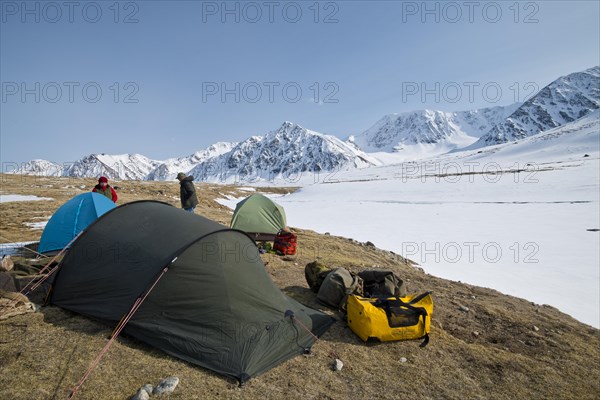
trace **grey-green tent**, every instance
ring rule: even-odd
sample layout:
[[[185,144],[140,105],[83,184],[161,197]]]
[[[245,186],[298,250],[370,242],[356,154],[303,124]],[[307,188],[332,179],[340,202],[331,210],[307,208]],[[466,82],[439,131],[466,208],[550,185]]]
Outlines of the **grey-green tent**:
[[[274,235],[287,226],[285,211],[281,206],[269,198],[259,193],[256,193],[239,202],[236,206],[231,222],[231,227],[252,234],[263,234]]]
[[[321,336],[335,320],[320,312],[304,306],[282,293],[269,277],[253,240],[243,232],[231,229],[200,216],[191,214],[161,202],[141,201],[123,205],[108,212],[95,222],[75,241],[63,260],[53,283],[51,304],[112,324],[117,324],[141,295],[150,293],[125,328],[124,332],[179,358],[243,382],[310,348],[316,339],[311,335]],[[165,267],[169,268],[152,290],[147,292]]]

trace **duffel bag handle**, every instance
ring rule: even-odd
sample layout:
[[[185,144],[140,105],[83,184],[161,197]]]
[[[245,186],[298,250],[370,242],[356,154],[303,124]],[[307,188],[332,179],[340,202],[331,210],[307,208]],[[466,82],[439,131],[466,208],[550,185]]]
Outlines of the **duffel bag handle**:
[[[416,307],[413,305],[421,300],[427,296],[431,294],[431,292],[426,292],[419,295],[414,298],[408,303],[401,300],[397,295],[395,300],[399,302],[399,306],[409,309],[417,314],[422,317],[424,326],[426,325],[426,319],[428,315],[427,310],[423,307]],[[378,299],[373,305],[377,307],[383,307],[385,310],[388,317],[391,315],[390,303],[390,299]],[[421,348],[427,346],[429,342],[429,336],[427,332],[423,337],[423,342],[418,346]]]

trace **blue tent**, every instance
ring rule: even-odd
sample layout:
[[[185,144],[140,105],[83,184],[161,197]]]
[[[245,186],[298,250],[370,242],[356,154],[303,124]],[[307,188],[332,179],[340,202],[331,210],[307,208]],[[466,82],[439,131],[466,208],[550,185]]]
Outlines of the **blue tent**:
[[[105,196],[94,192],[89,192],[78,195],[63,205],[56,211],[48,222],[42,234],[38,250],[40,253],[44,253],[63,249],[66,246],[84,229],[102,215],[108,211],[116,207],[114,203]]]

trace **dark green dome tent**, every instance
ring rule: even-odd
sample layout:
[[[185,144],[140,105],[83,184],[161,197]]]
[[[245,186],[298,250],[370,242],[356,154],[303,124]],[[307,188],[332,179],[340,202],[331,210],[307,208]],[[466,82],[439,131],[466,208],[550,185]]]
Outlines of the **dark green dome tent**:
[[[269,198],[259,193],[256,193],[246,198],[238,203],[232,217],[230,227],[249,233],[252,236],[270,236],[271,240],[280,230],[285,228],[287,224],[286,219],[285,210],[278,204]]]
[[[281,292],[268,276],[253,240],[243,232],[231,229],[207,219],[157,201],[142,201],[125,204],[108,212],[94,223],[76,240],[63,260],[53,283],[51,303],[74,312],[111,324],[117,324],[141,295],[149,289],[167,265],[167,270],[126,326],[124,332],[174,356],[243,382],[309,349],[316,339],[311,335],[321,336],[335,320],[331,317],[302,305]]]

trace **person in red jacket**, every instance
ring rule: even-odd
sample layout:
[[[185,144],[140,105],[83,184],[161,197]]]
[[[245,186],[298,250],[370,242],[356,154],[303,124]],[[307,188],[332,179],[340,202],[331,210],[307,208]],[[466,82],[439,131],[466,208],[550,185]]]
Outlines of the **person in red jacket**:
[[[108,180],[105,176],[101,176],[98,181],[99,182],[94,188],[91,192],[96,192],[105,196],[111,200],[115,203],[117,202],[118,197],[116,191],[109,185],[108,184]]]

